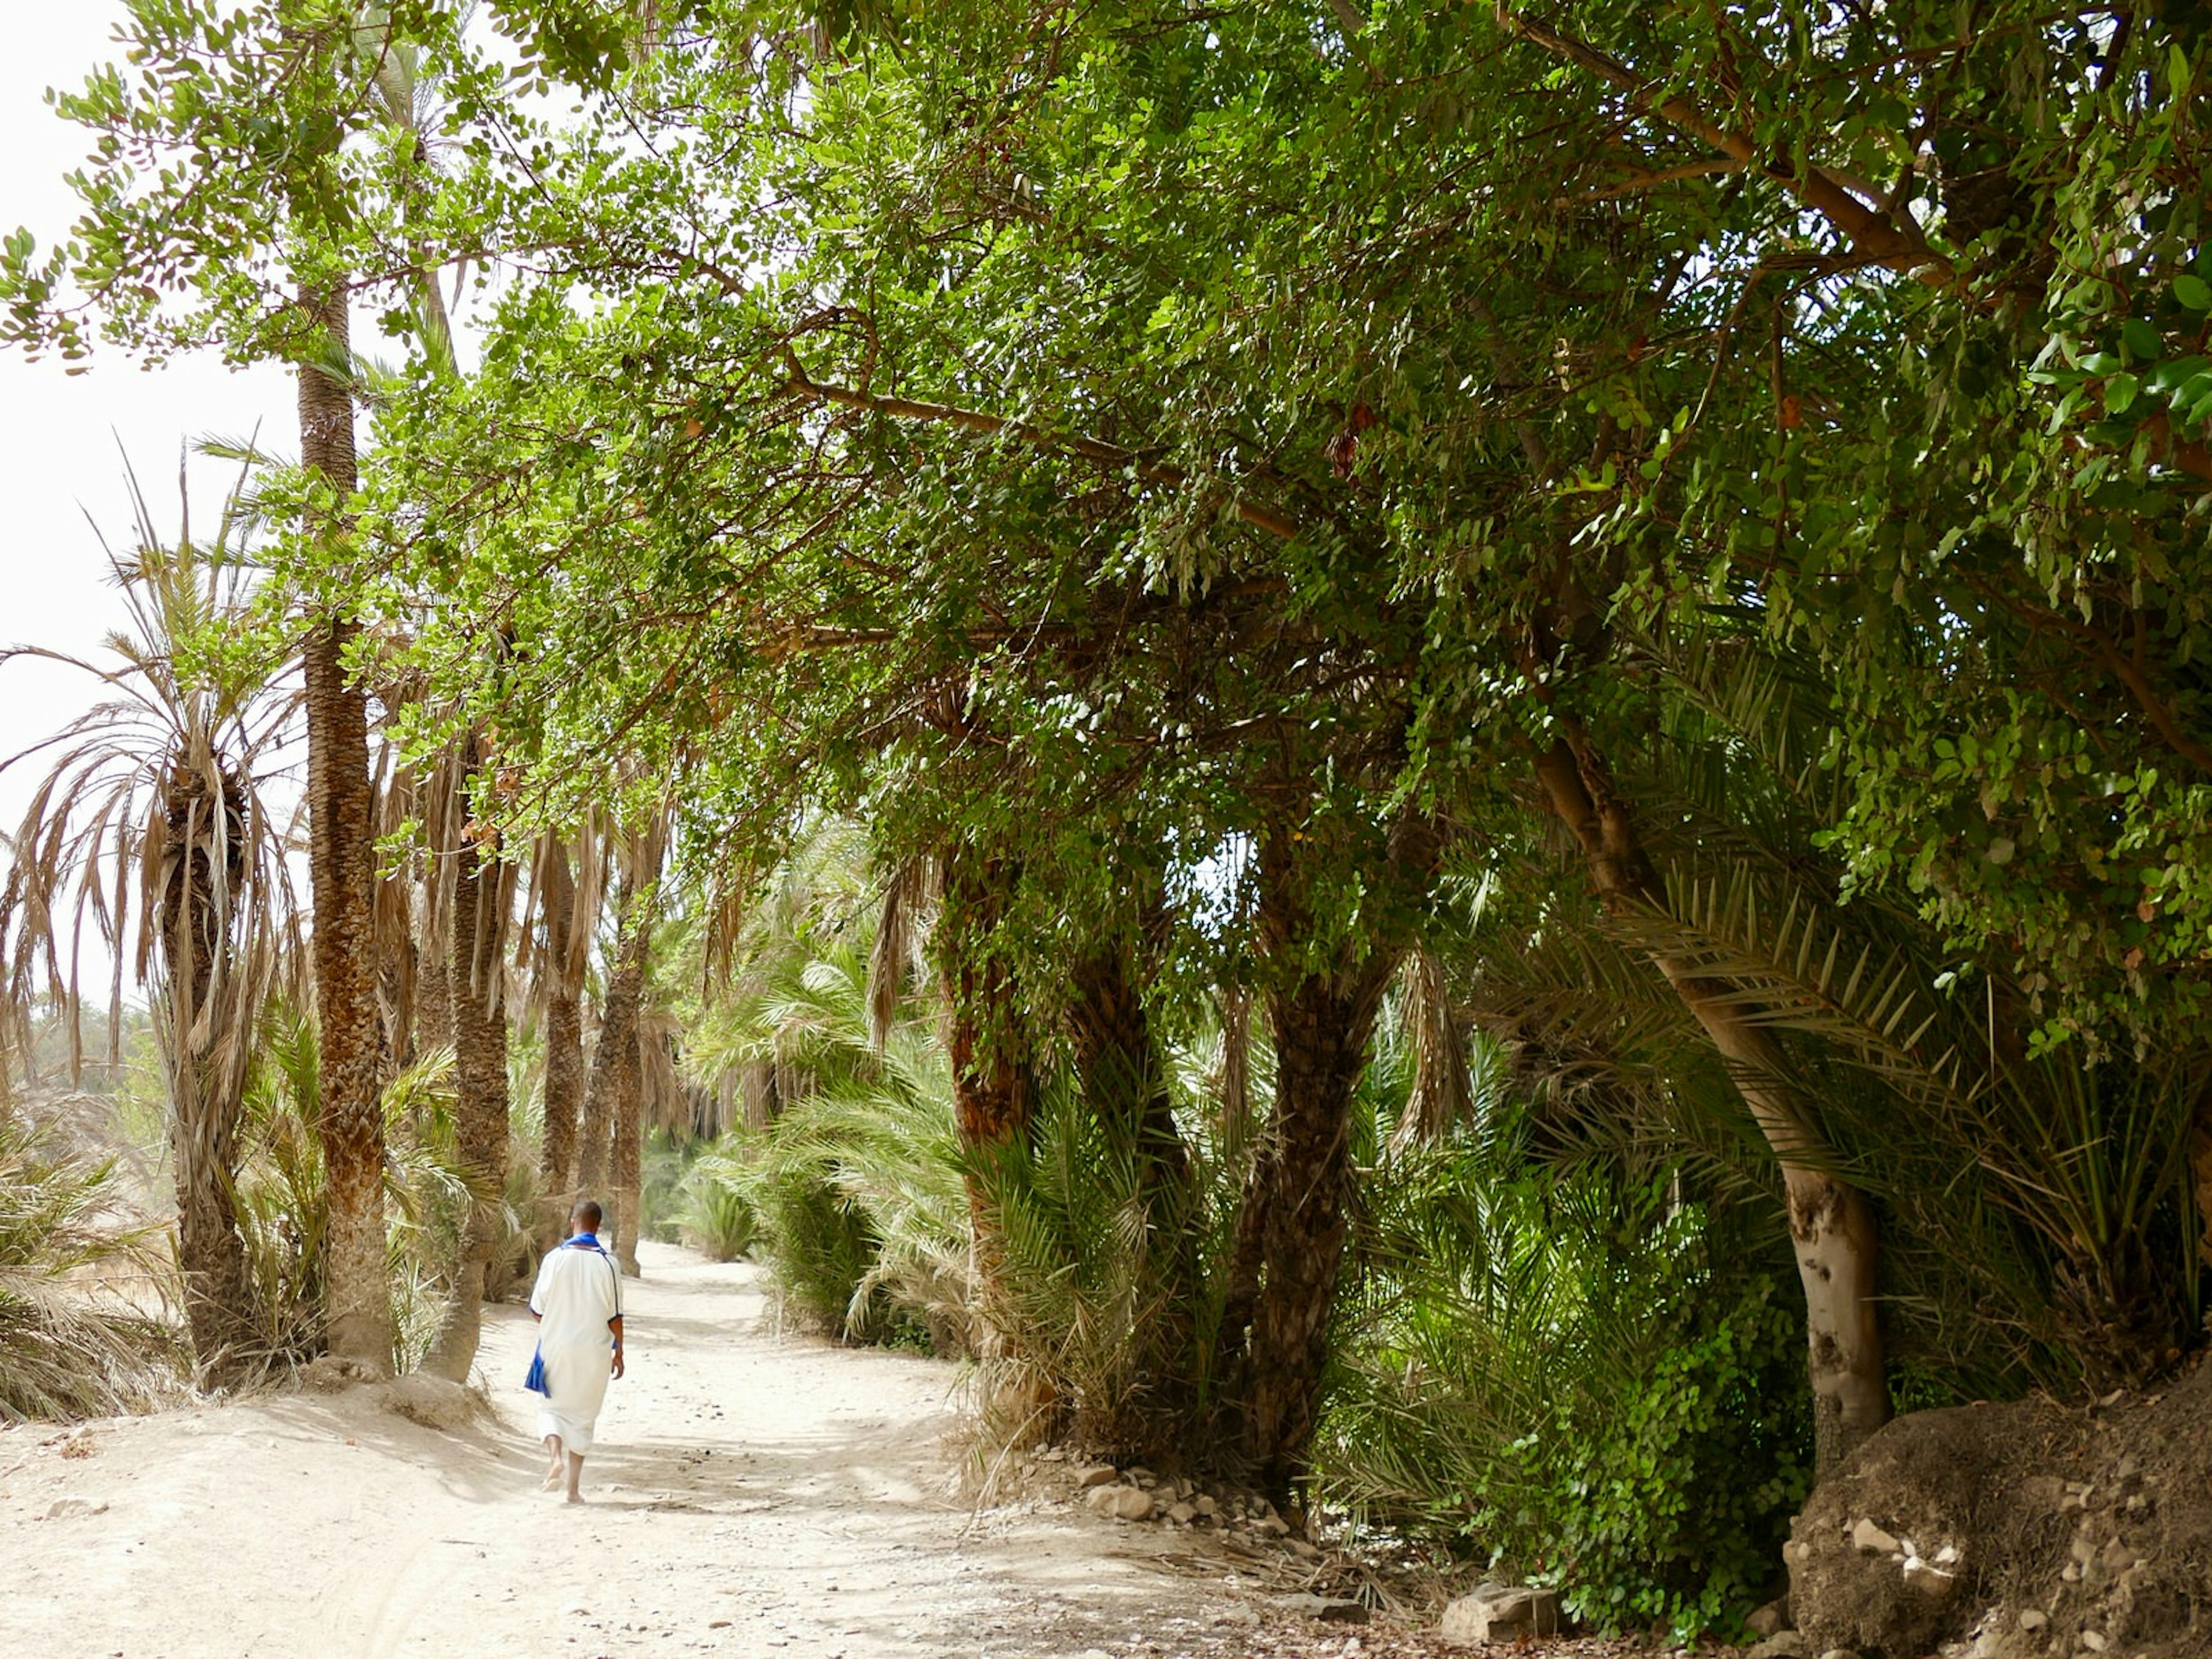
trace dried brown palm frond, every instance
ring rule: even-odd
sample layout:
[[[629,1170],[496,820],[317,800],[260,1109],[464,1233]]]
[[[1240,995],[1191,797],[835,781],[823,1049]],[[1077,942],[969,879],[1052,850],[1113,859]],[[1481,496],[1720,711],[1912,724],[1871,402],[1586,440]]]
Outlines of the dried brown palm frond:
[[[1399,972],[1395,1012],[1413,1065],[1410,1098],[1392,1139],[1393,1150],[1439,1142],[1455,1124],[1468,1121],[1472,1116],[1472,1069],[1464,1031],[1446,987],[1443,966],[1434,951],[1424,945],[1408,952]]]
[[[542,1016],[550,996],[580,996],[587,981],[592,941],[605,901],[609,854],[608,830],[593,814],[573,829],[540,830],[522,862],[525,899],[514,957],[514,968],[528,980],[530,1006]]]
[[[255,1021],[263,1005],[293,977],[301,956],[283,831],[264,787],[282,768],[297,694],[271,679],[266,665],[225,647],[245,610],[252,579],[233,515],[227,511],[211,542],[194,541],[187,516],[173,544],[161,539],[135,476],[130,477],[137,544],[128,555],[107,550],[132,626],[107,638],[106,664],[33,647],[0,653],[63,663],[98,679],[112,695],[44,742],[0,763],[0,770],[40,758],[47,762],[12,840],[16,852],[0,893],[0,960],[9,995],[27,1003],[43,975],[47,992],[64,1008],[80,1006],[78,973],[87,945],[96,941],[110,960],[110,1033],[117,1031],[126,977],[150,992],[167,1094],[188,1313],[200,1359],[213,1364],[251,1323],[250,1296],[232,1201],[236,1131]]]
[[[937,895],[937,872],[934,860],[916,853],[899,860],[885,883],[881,910],[872,944],[868,966],[867,993],[870,1042],[878,1054],[885,1048],[909,983],[925,970],[924,953]]]
[[[682,1024],[678,1015],[657,998],[649,996],[638,1016],[639,1079],[641,1123],[645,1128],[690,1138],[702,1131],[697,1097],[684,1079],[678,1059]]]

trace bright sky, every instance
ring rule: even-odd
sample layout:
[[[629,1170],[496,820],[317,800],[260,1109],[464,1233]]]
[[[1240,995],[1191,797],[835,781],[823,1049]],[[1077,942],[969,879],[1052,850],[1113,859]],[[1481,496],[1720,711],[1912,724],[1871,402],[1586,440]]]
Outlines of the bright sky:
[[[258,425],[275,447],[289,452],[295,416],[292,382],[280,368],[233,373],[212,357],[147,373],[119,354],[101,352],[88,373],[65,376],[58,360],[29,363],[20,352],[0,350],[0,495],[10,509],[0,530],[0,645],[33,644],[88,655],[125,618],[88,514],[121,547],[128,547],[131,515],[122,475],[123,453],[129,453],[161,525],[174,526],[179,445],[201,434],[246,435]],[[0,151],[9,161],[0,181],[0,234],[27,227],[44,248],[61,238],[76,215],[75,195],[62,180],[88,154],[87,135],[46,107],[46,88],[78,86],[90,68],[115,56],[110,34],[121,0],[69,0],[40,7],[18,4],[0,65]],[[87,677],[20,658],[0,666],[0,759],[46,737],[95,699]],[[192,489],[196,526],[208,525],[234,469],[196,461]],[[16,827],[36,775],[28,763],[0,774],[0,826]]]

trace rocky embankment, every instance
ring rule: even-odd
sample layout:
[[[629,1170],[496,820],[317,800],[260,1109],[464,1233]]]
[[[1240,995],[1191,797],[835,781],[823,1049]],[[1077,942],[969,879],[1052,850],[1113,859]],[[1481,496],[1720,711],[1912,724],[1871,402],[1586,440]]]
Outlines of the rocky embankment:
[[[1031,1475],[1060,1481],[1091,1511],[1116,1520],[1211,1534],[1222,1549],[1271,1569],[1275,1582],[1296,1586],[1271,1597],[1273,1609],[1331,1624],[1365,1626],[1376,1610],[1397,1602],[1397,1610],[1426,1624],[1418,1608],[1407,1607],[1385,1587],[1393,1576],[1403,1576],[1409,1561],[1361,1560],[1325,1550],[1300,1532],[1262,1495],[1231,1486],[1159,1475],[1147,1468],[1066,1461],[1057,1449],[1046,1449],[1029,1461]],[[1531,1639],[1556,1636],[1561,1626],[1558,1595],[1549,1589],[1486,1583],[1444,1604],[1432,1632],[1442,1644],[1527,1646]]]
[[[1785,1548],[1795,1626],[1752,1650],[1759,1659],[2200,1659],[2212,1655],[2212,1366],[2202,1365],[2161,1392],[2112,1396],[2084,1409],[2036,1401],[1915,1413],[1889,1425],[1812,1496]]]

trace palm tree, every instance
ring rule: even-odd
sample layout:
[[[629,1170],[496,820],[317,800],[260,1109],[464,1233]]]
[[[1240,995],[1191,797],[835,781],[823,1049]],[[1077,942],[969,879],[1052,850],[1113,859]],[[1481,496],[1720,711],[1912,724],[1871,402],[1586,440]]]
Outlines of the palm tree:
[[[647,992],[653,931],[660,903],[660,878],[669,828],[665,811],[629,839],[616,950],[605,996],[603,1017],[585,1103],[579,1166],[580,1182],[587,1188],[604,1179],[609,1189],[608,1223],[617,1257],[625,1273],[638,1273],[635,1245],[641,1205],[642,1089],[640,1024]]]
[[[576,1186],[579,1121],[586,1081],[581,1012],[589,945],[602,900],[598,836],[588,829],[573,836],[547,833],[540,836],[532,863],[532,903],[543,920],[544,940],[532,942],[533,995],[542,1006],[545,1047],[541,1174],[550,1207],[557,1204],[562,1215],[547,1218],[557,1226]]]
[[[349,672],[348,658],[360,629],[355,618],[334,610],[313,619],[302,648],[307,725],[315,986],[321,1036],[320,1122],[331,1200],[328,1273],[330,1344],[334,1353],[378,1371],[390,1368],[394,1335],[387,1280],[381,1182],[385,1149],[380,1097],[385,1073],[374,925],[374,811],[367,694]],[[326,539],[343,536],[343,505],[358,487],[349,361],[349,301],[340,283],[303,283],[296,296],[309,348],[298,356],[301,460],[325,503],[313,526]],[[427,94],[420,63],[383,5],[361,5],[349,33],[352,55],[370,70],[379,111],[386,123],[405,131],[424,159],[419,123]],[[450,362],[450,337],[434,283],[418,270],[414,297],[424,307],[424,337]],[[335,161],[335,149],[307,156],[307,171],[317,173]]]
[[[115,963],[111,997],[118,1012],[125,971],[152,989],[167,1093],[179,1219],[179,1255],[195,1353],[204,1367],[222,1366],[256,1326],[234,1203],[236,1134],[255,1019],[297,959],[295,913],[279,830],[263,790],[295,713],[295,695],[270,684],[259,665],[198,649],[237,622],[248,599],[234,493],[212,543],[194,542],[186,517],[173,544],[163,544],[135,476],[130,478],[138,546],[129,556],[108,551],[132,624],[107,641],[112,667],[34,647],[0,653],[59,661],[98,678],[114,693],[51,738],[0,763],[0,769],[57,750],[13,838],[17,853],[0,895],[0,949],[14,996],[27,1001],[42,964],[51,993],[76,1006],[78,945],[88,919]]]
[[[485,1269],[494,1239],[493,1200],[504,1182],[508,1128],[505,943],[513,892],[512,867],[498,860],[495,835],[470,819],[470,790],[483,758],[482,742],[472,733],[446,754],[429,782],[425,828],[431,850],[430,906],[443,912],[447,984],[454,1059],[456,1152],[480,1196],[463,1220],[457,1261],[443,1321],[423,1368],[458,1382],[465,1380],[478,1346]]]

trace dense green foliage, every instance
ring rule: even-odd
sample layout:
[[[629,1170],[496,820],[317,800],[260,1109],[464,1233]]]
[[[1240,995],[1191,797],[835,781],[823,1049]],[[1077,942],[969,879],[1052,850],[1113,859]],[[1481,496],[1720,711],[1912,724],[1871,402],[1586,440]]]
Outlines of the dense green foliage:
[[[1798,1323],[1783,1297],[1788,1269],[1770,1235],[1741,1206],[1686,1201],[1679,1167],[1632,1179],[1604,1166],[1550,1170],[1529,1160],[1512,1102],[1495,1101],[1481,1136],[1390,1158],[1371,1181],[1359,1288],[1340,1340],[1334,1395],[1317,1459],[1321,1494],[1417,1535],[1449,1539],[1505,1568],[1560,1584],[1569,1610],[1599,1625],[1667,1623],[1686,1633],[1721,1624],[1759,1598],[1788,1523],[1809,1485]]]

